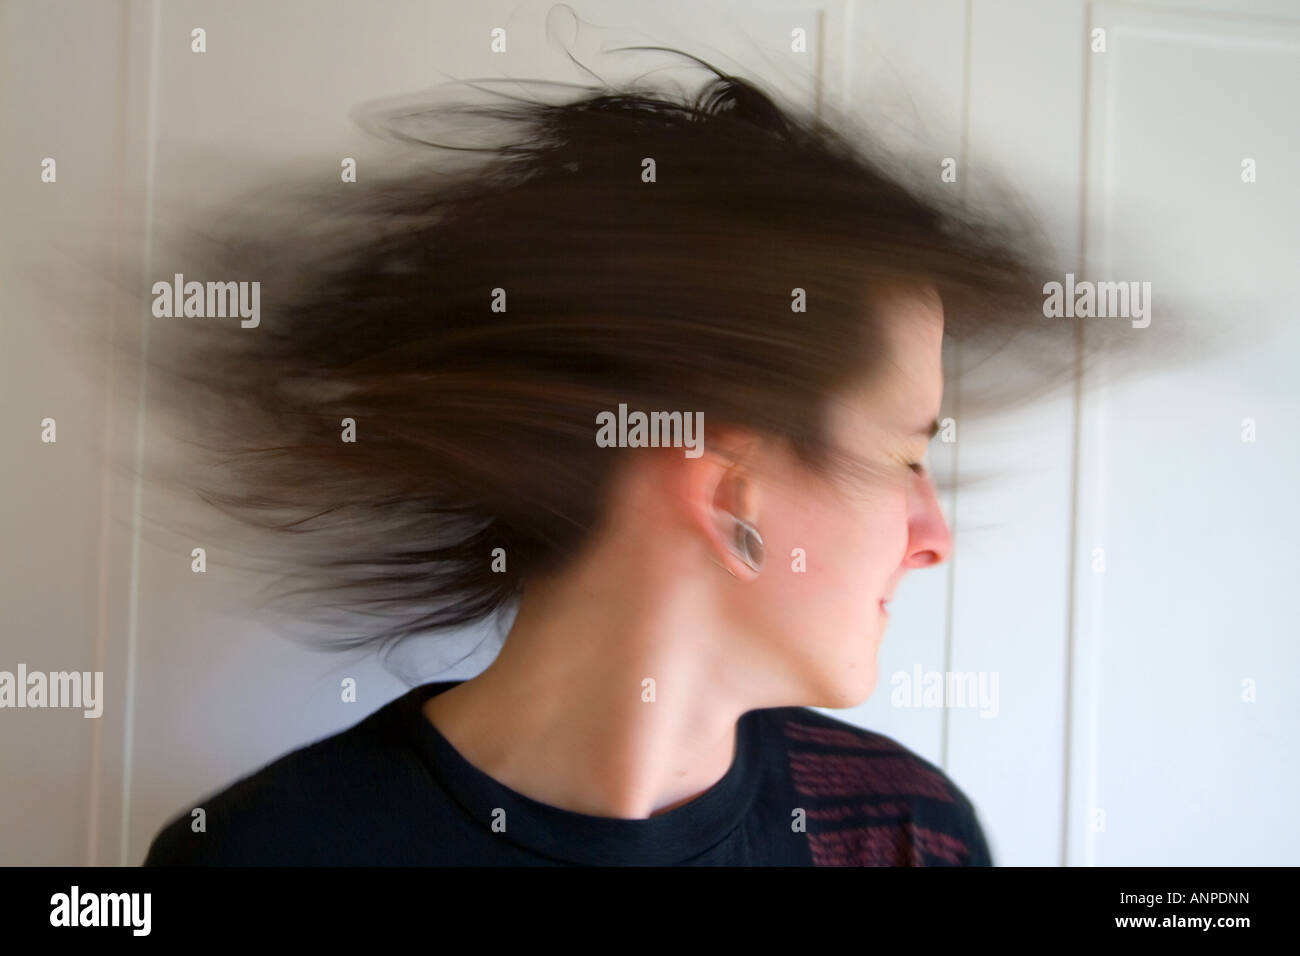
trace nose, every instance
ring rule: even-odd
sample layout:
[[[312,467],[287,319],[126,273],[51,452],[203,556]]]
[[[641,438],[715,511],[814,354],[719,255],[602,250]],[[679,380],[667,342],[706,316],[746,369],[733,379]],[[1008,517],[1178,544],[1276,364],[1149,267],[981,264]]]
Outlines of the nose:
[[[916,491],[909,521],[908,553],[903,565],[912,568],[921,568],[939,564],[948,558],[952,549],[952,539],[931,480],[928,475],[918,475]]]

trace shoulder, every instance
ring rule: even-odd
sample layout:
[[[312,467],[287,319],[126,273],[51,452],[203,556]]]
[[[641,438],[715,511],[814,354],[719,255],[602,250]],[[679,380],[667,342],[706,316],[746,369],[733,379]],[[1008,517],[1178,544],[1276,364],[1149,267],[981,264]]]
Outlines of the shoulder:
[[[789,707],[765,711],[783,750],[796,794],[807,802],[809,833],[815,860],[834,865],[892,865],[993,865],[985,836],[972,801],[943,770],[893,738],[807,708]]]
[[[391,726],[387,706],[347,729],[289,752],[218,790],[205,795],[171,819],[154,835],[143,865],[313,865],[349,860],[362,850],[359,841],[372,838],[412,794],[418,792],[422,771],[418,759]]]

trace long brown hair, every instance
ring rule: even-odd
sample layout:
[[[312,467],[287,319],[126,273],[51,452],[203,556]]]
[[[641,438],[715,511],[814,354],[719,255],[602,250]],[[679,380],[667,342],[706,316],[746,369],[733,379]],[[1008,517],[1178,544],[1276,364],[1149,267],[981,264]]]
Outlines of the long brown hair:
[[[504,96],[492,104],[384,112],[381,127],[417,150],[401,171],[303,191],[233,218],[206,240],[173,249],[155,279],[260,280],[263,311],[256,329],[219,319],[154,318],[149,390],[197,454],[173,478],[259,533],[248,556],[294,586],[280,598],[303,597],[300,613],[345,615],[348,629],[335,646],[386,645],[420,632],[479,621],[519,594],[530,577],[559,569],[579,551],[602,513],[612,468],[626,450],[597,447],[596,415],[618,407],[701,412],[708,424],[746,426],[788,442],[814,470],[831,465],[824,418],[829,395],[874,374],[887,359],[875,295],[896,283],[932,283],[943,299],[948,340],[986,345],[1019,342],[1039,381],[1057,381],[1075,369],[1074,329],[1042,318],[1042,283],[1056,273],[1030,220],[1002,194],[978,208],[941,186],[928,196],[887,169],[846,116],[816,117],[778,102],[752,82],[718,73],[693,100],[651,90],[594,90],[560,103]],[[495,134],[496,142],[466,150],[431,141],[412,130],[450,117]],[[343,441],[344,419],[354,422],[355,441]]]

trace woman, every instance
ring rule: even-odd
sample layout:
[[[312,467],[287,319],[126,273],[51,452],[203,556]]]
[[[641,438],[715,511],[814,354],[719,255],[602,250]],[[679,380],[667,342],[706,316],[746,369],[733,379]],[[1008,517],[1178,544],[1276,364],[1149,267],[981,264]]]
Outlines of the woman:
[[[926,200],[887,174],[831,126],[779,107],[749,82],[720,74],[693,103],[644,92],[600,93],[559,105],[525,101],[459,113],[519,134],[484,151],[489,160],[451,174],[420,169],[314,200],[287,233],[228,246],[211,278],[265,276],[258,328],[176,326],[195,351],[159,368],[176,387],[169,403],[227,463],[205,474],[208,497],[288,547],[274,567],[309,577],[308,597],[329,596],[332,610],[387,614],[392,622],[338,642],[376,647],[518,607],[500,655],[477,678],[420,685],[349,729],[291,753],[181,813],[155,837],[145,864],[860,865],[992,865],[973,804],[941,770],[891,739],[808,709],[854,707],[873,693],[892,595],[908,572],[944,562],[952,543],[923,459],[941,414],[944,334],[975,342],[1057,334],[1063,370],[1072,331],[1032,324],[1044,274],[997,223]]]

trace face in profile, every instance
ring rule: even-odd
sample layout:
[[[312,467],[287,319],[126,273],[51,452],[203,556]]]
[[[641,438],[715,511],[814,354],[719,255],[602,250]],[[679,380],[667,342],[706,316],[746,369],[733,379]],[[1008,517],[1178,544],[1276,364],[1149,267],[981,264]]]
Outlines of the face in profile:
[[[852,476],[833,480],[811,473],[791,455],[772,453],[765,465],[775,477],[757,503],[757,523],[767,548],[767,566],[742,591],[736,611],[745,617],[747,669],[777,683],[765,692],[803,705],[844,708],[867,700],[877,684],[877,653],[889,622],[888,603],[906,573],[944,561],[952,548],[949,532],[923,462],[943,396],[942,357],[943,310],[938,294],[897,293],[884,308],[892,354],[881,377],[837,398],[831,414],[833,442],[865,465]],[[798,571],[797,555],[802,554],[805,570]]]

